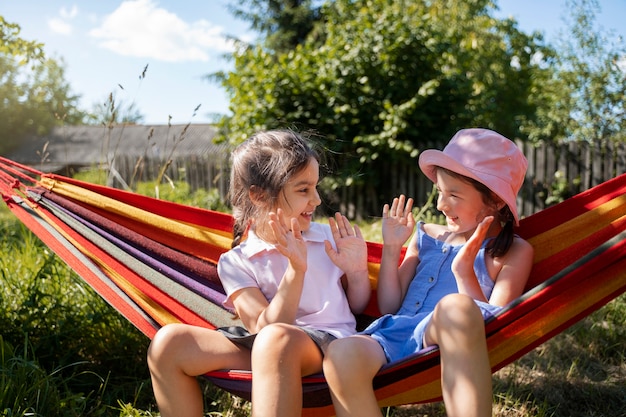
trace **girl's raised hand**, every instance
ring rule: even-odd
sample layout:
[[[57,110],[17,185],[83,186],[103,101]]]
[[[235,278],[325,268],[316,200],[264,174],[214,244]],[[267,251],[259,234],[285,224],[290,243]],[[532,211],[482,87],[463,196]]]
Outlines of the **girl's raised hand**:
[[[276,243],[274,243],[279,252],[288,258],[290,263],[295,270],[306,271],[307,267],[307,255],[306,242],[303,240],[301,230],[297,219],[293,218],[290,219],[290,228],[286,225],[282,210],[280,208],[275,212],[269,212],[269,224],[273,232]]]
[[[382,228],[383,240],[385,245],[403,245],[411,235],[415,226],[415,220],[412,213],[413,199],[411,198],[406,199],[403,194],[393,200],[391,207],[387,204],[384,205],[383,210]]]
[[[457,280],[474,276],[474,265],[475,259],[485,239],[490,226],[494,219],[494,216],[486,216],[477,226],[472,235],[459,251],[452,263],[451,268]]]
[[[360,272],[367,269],[367,245],[358,226],[352,226],[347,218],[339,213],[336,213],[334,218],[329,218],[329,223],[337,249],[335,250],[329,241],[325,241],[325,246],[326,252],[333,263],[343,270],[348,275],[356,272]]]

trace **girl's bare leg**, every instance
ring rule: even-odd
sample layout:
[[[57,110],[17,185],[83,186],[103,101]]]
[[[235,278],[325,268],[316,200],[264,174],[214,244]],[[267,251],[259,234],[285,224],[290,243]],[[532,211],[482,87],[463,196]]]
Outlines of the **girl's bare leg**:
[[[263,328],[256,337],[252,351],[252,370],[253,374],[252,397],[252,416],[275,416],[279,417],[300,416],[302,409],[302,376],[320,372],[322,368],[322,355],[318,347],[305,332],[294,326],[283,324],[273,324]]]
[[[248,349],[238,347],[217,331],[199,327],[181,324],[171,324],[165,326],[157,332],[150,345],[148,352],[148,365],[150,370],[155,397],[162,417],[184,416],[199,417],[203,416],[203,399],[196,377],[210,371],[221,369],[250,369],[250,353]]]
[[[479,309],[470,297],[458,293],[444,297],[437,305],[431,322],[427,328],[425,338],[427,345],[438,344],[441,353],[442,381],[443,397],[448,417],[484,417],[492,415],[492,380],[484,327],[484,321]]]
[[[386,360],[381,346],[371,337],[363,335],[358,335],[332,341],[324,359],[323,369],[329,385],[337,417],[357,416],[362,417],[381,417],[381,412],[373,389],[372,382],[374,377]]]

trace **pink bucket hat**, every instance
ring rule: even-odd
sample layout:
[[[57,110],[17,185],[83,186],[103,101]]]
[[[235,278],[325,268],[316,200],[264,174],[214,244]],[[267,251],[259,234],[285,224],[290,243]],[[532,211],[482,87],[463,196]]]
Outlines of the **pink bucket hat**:
[[[516,226],[519,221],[516,199],[524,180],[528,163],[520,149],[510,140],[494,131],[480,128],[459,130],[442,151],[436,150],[427,150],[422,152],[419,157],[419,166],[426,176],[436,184],[436,167],[441,167],[475,180],[486,186],[506,203],[514,216]]]

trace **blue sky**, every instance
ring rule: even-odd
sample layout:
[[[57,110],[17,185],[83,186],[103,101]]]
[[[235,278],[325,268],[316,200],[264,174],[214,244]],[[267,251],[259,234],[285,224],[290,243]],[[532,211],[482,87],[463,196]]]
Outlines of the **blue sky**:
[[[82,0],[5,0],[0,2],[0,13],[7,21],[20,25],[22,38],[44,42],[46,54],[65,61],[66,79],[70,83],[72,93],[81,96],[80,104],[85,109],[105,103],[110,93],[114,94],[117,101],[134,104],[144,116],[144,124],[167,124],[170,120],[174,124],[210,122],[210,113],[228,113],[227,98],[220,87],[203,79],[203,75],[231,67],[222,55],[232,51],[232,44],[227,41],[226,35],[235,35],[243,39],[250,39],[252,34],[247,31],[247,24],[234,19],[227,10],[228,0],[126,0],[104,1]],[[514,17],[523,31],[542,31],[550,41],[564,28],[565,0],[496,0],[500,8],[498,17]],[[597,18],[598,23],[603,29],[626,35],[622,22],[626,16],[626,0],[599,0],[601,11]],[[146,77],[140,77],[147,64]]]

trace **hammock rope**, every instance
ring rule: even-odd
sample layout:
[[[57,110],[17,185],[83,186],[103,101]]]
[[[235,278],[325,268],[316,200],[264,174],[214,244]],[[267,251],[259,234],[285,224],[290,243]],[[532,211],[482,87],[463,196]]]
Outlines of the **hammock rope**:
[[[216,265],[219,255],[230,248],[232,217],[227,214],[154,199],[129,192],[41,172],[0,157],[0,192],[9,209],[36,235],[122,315],[150,338],[166,323],[181,322],[211,328],[238,323],[233,313],[222,306],[225,295],[217,276]],[[521,220],[517,233],[530,242],[535,248],[534,266],[524,294],[486,322],[486,333],[492,372],[501,369],[626,291],[626,174],[610,180],[554,206]],[[439,352],[437,348],[431,347],[413,356],[383,367],[373,381],[380,407],[441,400]],[[326,383],[321,373],[303,378],[303,416],[333,416],[334,412]],[[205,375],[216,385],[249,401],[251,389],[251,372],[237,370],[221,370]],[[372,301],[358,322],[366,323],[378,314],[375,291],[382,246],[368,241],[368,264],[372,286]]]

